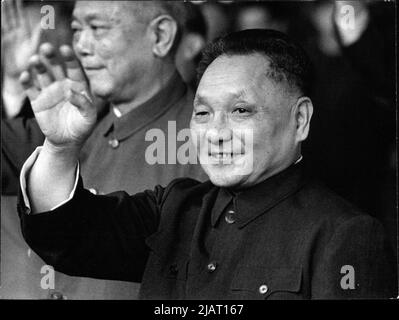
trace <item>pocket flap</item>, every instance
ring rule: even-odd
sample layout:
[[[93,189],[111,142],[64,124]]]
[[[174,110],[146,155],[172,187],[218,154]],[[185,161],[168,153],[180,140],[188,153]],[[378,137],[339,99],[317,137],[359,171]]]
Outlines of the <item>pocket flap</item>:
[[[280,291],[291,292],[299,292],[301,288],[302,276],[302,267],[281,268],[272,270],[268,270],[268,268],[256,266],[243,266],[238,269],[233,279],[231,289],[234,290],[248,291],[257,292],[263,296],[266,297],[272,293]]]

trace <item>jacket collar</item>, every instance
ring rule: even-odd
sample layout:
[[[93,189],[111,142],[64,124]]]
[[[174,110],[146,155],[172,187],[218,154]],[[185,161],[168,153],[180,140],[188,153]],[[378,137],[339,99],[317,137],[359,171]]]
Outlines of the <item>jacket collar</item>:
[[[126,114],[121,117],[117,117],[114,112],[110,110],[104,126],[104,136],[108,136],[111,132],[113,137],[121,142],[149,124],[157,120],[160,116],[166,112],[173,106],[183,97],[187,90],[187,88],[180,75],[176,72],[166,84],[164,88],[146,102]]]
[[[304,164],[302,160],[300,163],[294,164],[284,170],[256,185],[239,192],[235,192],[224,188],[220,188],[215,204],[212,211],[212,226],[214,227],[227,206],[231,203],[236,214],[237,227],[242,228],[261,215],[298,190],[304,183]]]

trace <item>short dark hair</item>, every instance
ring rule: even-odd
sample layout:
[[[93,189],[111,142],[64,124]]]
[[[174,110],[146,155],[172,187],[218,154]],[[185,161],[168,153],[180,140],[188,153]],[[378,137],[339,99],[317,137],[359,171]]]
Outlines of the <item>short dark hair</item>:
[[[276,30],[262,29],[249,29],[244,31],[235,32],[215,40],[204,49],[202,57],[197,70],[198,82],[199,82],[208,66],[218,57],[224,55],[230,56],[235,55],[248,55],[258,53],[267,57],[270,63],[267,76],[276,82],[280,83],[285,80],[291,88],[299,90],[301,94],[308,95],[311,82],[310,60],[304,50],[298,44],[294,42],[285,34]]]

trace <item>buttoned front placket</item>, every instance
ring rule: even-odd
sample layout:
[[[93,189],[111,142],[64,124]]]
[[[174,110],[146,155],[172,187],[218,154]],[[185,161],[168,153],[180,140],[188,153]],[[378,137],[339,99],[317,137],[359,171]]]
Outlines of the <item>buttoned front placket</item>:
[[[226,274],[229,275],[227,262],[235,250],[238,229],[235,223],[236,214],[233,196],[229,193],[218,197],[215,203],[213,210],[209,210],[200,215],[195,231],[193,235],[191,254],[191,258],[188,267],[188,274],[186,286],[186,299],[200,299],[212,297],[221,299],[221,296],[215,296],[215,292],[220,292],[226,280]],[[226,190],[221,191],[226,193]]]
[[[258,217],[266,213],[278,203],[297,190],[300,184],[301,171],[300,166],[294,165],[286,170],[251,188],[236,192],[231,191],[221,188],[214,202],[212,209],[202,208],[193,235],[186,287],[186,295],[188,299],[225,299],[231,297],[231,287],[234,275],[245,262],[243,257],[248,249],[248,244],[255,241],[250,227]],[[262,295],[268,292],[267,283],[260,283],[257,292]]]

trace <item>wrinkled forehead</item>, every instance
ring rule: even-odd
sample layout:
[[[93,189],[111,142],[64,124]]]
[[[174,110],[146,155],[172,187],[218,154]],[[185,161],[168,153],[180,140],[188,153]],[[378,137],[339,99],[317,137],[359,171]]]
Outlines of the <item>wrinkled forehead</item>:
[[[269,69],[269,63],[268,58],[260,54],[252,54],[250,55],[223,55],[215,59],[207,68],[202,77],[197,90],[197,96],[209,96],[207,95],[219,96],[224,95],[224,98],[240,95],[244,92],[248,95],[254,95],[256,96],[265,94],[265,88],[275,87],[275,84],[266,76]]]
[[[205,71],[201,80],[212,81],[213,79],[225,76],[226,80],[231,78],[231,82],[239,83],[242,85],[246,83],[263,82],[268,79],[266,76],[269,70],[269,61],[267,57],[258,53],[252,53],[254,54],[232,55],[222,55],[216,58],[208,67]]]

